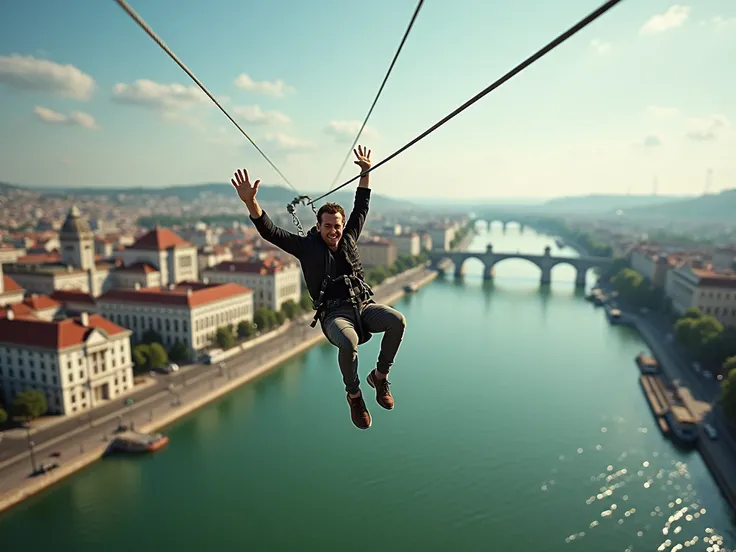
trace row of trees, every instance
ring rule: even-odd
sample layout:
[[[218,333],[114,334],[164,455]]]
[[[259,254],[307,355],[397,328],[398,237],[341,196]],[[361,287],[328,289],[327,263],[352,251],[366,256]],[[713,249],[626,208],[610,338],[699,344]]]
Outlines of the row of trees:
[[[726,375],[722,383],[722,391],[721,402],[726,413],[732,420],[736,420],[736,356],[732,356],[726,360],[723,367]]]
[[[8,421],[11,416],[29,421],[39,417],[46,413],[48,409],[47,399],[43,392],[36,390],[28,390],[19,392],[14,396],[10,406],[10,412],[0,407],[0,426],[3,426]]]
[[[366,273],[366,282],[371,286],[376,286],[381,284],[388,278],[425,263],[429,260],[429,251],[423,250],[420,254],[415,256],[409,255],[405,255],[399,256],[395,262],[389,267],[380,266],[369,269]]]
[[[280,327],[288,320],[292,320],[303,314],[312,310],[312,301],[306,290],[297,302],[290,300],[283,303],[279,312],[262,306],[254,311],[253,322],[241,321],[236,325],[222,326],[216,329],[212,342],[213,346],[224,349],[228,349],[236,345],[239,340],[244,341],[252,338],[264,331]]]
[[[609,279],[611,283],[619,293],[619,297],[625,302],[636,307],[644,307],[656,310],[668,308],[669,302],[662,291],[654,286],[651,282],[636,271],[630,268],[621,268],[614,276]]]
[[[465,238],[473,229],[474,225],[474,221],[470,221],[468,224],[459,230],[457,232],[454,236],[449,245],[451,251],[460,245]]]
[[[695,358],[710,366],[717,367],[717,370],[725,375],[729,373],[731,358],[736,356],[736,328],[730,327],[724,327],[722,323],[713,316],[703,314],[698,308],[688,308],[674,324],[674,332],[676,341],[690,351]]]

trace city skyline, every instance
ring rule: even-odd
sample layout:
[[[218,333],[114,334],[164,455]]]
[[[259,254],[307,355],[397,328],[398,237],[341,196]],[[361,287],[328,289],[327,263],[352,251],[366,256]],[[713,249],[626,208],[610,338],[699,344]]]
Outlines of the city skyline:
[[[736,10],[724,0],[708,0],[695,6],[658,1],[644,5],[626,1],[544,58],[374,174],[374,190],[396,198],[518,198],[527,200],[568,195],[651,193],[655,177],[658,195],[697,195],[735,187],[736,161],[726,154],[736,143],[736,102],[727,96],[733,80],[722,69],[736,49]],[[115,3],[73,2],[69,7],[49,4],[42,19],[15,4],[6,11],[12,29],[0,38],[0,119],[10,138],[0,153],[1,180],[27,187],[159,187],[227,181],[236,167],[245,166],[266,185],[282,185],[278,176],[196,86]],[[327,191],[365,114],[415,7],[414,1],[395,5],[383,0],[372,4],[370,12],[331,1],[318,13],[292,3],[242,8],[230,0],[222,0],[215,10],[193,5],[177,11],[172,1],[150,6],[131,4],[223,104],[299,190]],[[574,0],[560,8],[529,0],[502,9],[467,2],[459,7],[425,4],[361,141],[371,147],[375,163],[409,141],[600,4],[596,1]],[[341,175],[340,182],[354,175],[350,162]],[[231,32],[233,21],[246,22]]]

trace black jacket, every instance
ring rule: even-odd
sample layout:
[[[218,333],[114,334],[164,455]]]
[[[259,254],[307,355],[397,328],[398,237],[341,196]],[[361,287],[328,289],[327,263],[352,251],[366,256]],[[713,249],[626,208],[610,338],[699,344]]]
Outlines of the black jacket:
[[[300,236],[276,226],[264,210],[262,215],[256,219],[250,217],[262,238],[295,257],[300,261],[305,281],[310,295],[314,301],[318,299],[321,286],[325,277],[327,264],[329,256],[329,250],[314,225],[308,232],[306,236]],[[353,271],[353,275],[364,281],[365,275],[361,262],[357,242],[363,228],[368,213],[371,189],[358,187],[355,194],[354,205],[345,225],[339,247],[344,252],[345,256]]]

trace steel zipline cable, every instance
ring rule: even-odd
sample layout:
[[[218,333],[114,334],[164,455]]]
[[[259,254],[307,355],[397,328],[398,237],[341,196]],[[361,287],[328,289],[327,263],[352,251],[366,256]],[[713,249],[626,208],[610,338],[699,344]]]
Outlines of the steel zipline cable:
[[[154,32],[146,22],[129,6],[125,0],[115,0],[123,9],[179,66],[199,87],[222,112],[248,140],[284,181],[288,185],[299,195],[299,192],[254,141],[230,115],[208,90],[186,66]]]
[[[376,95],[352,144],[348,150],[346,155],[332,182],[330,190],[334,188],[340,176],[368,121],[378,101],[401,52],[404,45],[411,31],[417,17],[423,5],[424,0],[419,0],[412,17],[405,32],[397,50],[393,58]]]
[[[590,14],[546,45],[482,91],[415,138],[369,169],[357,175],[335,188],[311,201],[312,204],[335,192],[385,164],[433,132],[447,122],[528,67],[581,30],[624,0],[609,0]]]

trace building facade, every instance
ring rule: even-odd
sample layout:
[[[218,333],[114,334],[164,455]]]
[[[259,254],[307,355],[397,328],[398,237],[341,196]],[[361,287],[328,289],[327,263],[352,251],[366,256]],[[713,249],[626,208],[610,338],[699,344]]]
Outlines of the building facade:
[[[397,246],[393,241],[383,238],[373,238],[371,239],[363,239],[359,241],[358,245],[360,253],[361,262],[365,268],[372,268],[381,266],[388,267],[394,264],[398,257]]]
[[[184,344],[195,353],[210,345],[217,329],[224,326],[236,327],[242,321],[253,322],[253,290],[233,283],[221,284],[184,283],[166,287],[111,290],[97,299],[97,309],[100,314],[131,331],[133,341],[140,341],[149,329],[161,335],[162,345],[168,349],[178,341]]]
[[[254,294],[254,304],[256,309],[263,307],[276,311],[281,310],[284,303],[290,300],[298,304],[302,291],[301,287],[302,281],[301,269],[297,261],[276,259],[271,257],[263,260],[257,259],[246,261],[227,261],[207,269],[202,272],[203,277],[212,282],[222,283],[233,282],[253,290]]]
[[[673,308],[679,315],[688,308],[693,307],[700,309],[704,314],[713,316],[726,326],[736,326],[736,272],[732,271],[724,272],[718,272],[708,269],[686,266],[668,271],[666,289],[667,296],[671,299]]]
[[[84,314],[80,317],[56,321],[41,320],[31,316],[16,317],[11,313],[0,321],[0,382],[2,386],[5,404],[10,404],[14,395],[21,391],[34,389],[43,392],[46,397],[50,413],[66,415],[97,407],[131,391],[134,387],[129,331],[100,316]]]

